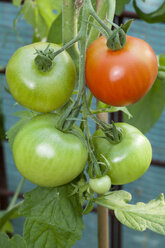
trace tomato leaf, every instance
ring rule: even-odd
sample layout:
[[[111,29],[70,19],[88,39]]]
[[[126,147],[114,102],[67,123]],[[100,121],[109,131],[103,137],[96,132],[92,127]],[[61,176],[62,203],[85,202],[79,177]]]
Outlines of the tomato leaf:
[[[100,205],[108,208],[114,210],[115,215],[118,220],[123,224],[127,226],[132,229],[139,231],[143,231],[147,229],[149,229],[157,233],[165,235],[165,206],[164,195],[160,194],[157,199],[152,200],[146,204],[141,202],[137,203],[136,205],[130,204],[127,202],[131,200],[131,197],[129,193],[124,191],[114,191],[109,194],[102,197],[96,199],[95,202]]]
[[[145,13],[137,6],[136,1],[137,0],[133,0],[133,5],[136,12],[139,17],[145,21],[149,23],[151,23],[164,22],[165,20],[165,2],[163,3],[162,4],[158,9],[150,13]]]
[[[14,235],[10,240],[8,236],[6,236],[8,235],[4,233],[0,233],[0,247],[7,248],[27,248],[27,246],[25,240],[19,235]]]
[[[0,229],[3,228],[3,227],[8,220],[13,218],[18,217],[18,210],[20,207],[22,203],[23,202],[20,202],[17,204],[12,208],[8,210],[9,209],[1,211],[0,212]]]
[[[22,1],[20,0],[12,0],[13,5],[19,7],[20,7]]]
[[[61,187],[51,188],[46,188],[38,187],[24,195],[25,200],[20,210],[20,214],[27,217],[24,226],[24,237],[27,241],[28,247],[38,247],[42,248],[46,247],[67,248],[71,247],[78,240],[76,239],[81,239],[82,231],[84,227],[82,219],[82,208],[79,201],[77,195],[70,195],[74,188],[70,185],[66,185]]]
[[[132,116],[128,109],[126,108],[128,107],[117,107],[108,105],[100,101],[98,101],[96,110],[93,110],[90,112],[94,113],[98,113],[109,112],[109,113],[121,111],[127,115],[128,119],[132,118]]]
[[[55,1],[52,0],[48,1],[44,0],[40,1],[38,0],[34,1],[30,0],[25,0],[23,5],[19,5],[19,3],[15,0],[14,2],[16,6],[17,6],[21,9],[20,10],[16,17],[14,21],[14,28],[16,31],[16,26],[19,16],[23,15],[22,16],[26,21],[28,24],[32,25],[34,33],[33,36],[33,42],[40,41],[47,38],[48,33],[50,28],[52,24],[56,18],[60,13],[61,12],[62,2],[61,0]]]
[[[159,80],[165,81],[165,54],[160,54],[162,55],[157,56],[158,62],[158,75],[157,76]]]
[[[19,131],[32,117],[36,115],[36,112],[28,111],[20,111],[13,114],[18,117],[22,117],[22,119],[21,119],[12,126],[6,133],[6,135],[9,141],[9,144],[12,150],[12,148],[15,137]]]
[[[58,44],[62,44],[62,13],[60,13],[57,18],[56,18],[52,24],[52,25],[49,31],[47,41],[50,42]]]
[[[126,4],[127,4],[131,1],[129,0],[116,0],[116,7],[115,14],[118,16],[120,16],[124,10]]]
[[[7,221],[2,227],[1,229],[0,227],[0,232],[7,232],[12,234],[14,231],[13,227],[10,221]]]
[[[9,248],[9,239],[7,235],[8,234],[2,233],[0,233],[0,247],[7,248]]]
[[[165,103],[164,98],[165,100],[165,84],[164,82],[157,79],[150,91],[138,102],[128,107],[129,112],[133,115],[133,119],[129,119],[124,114],[124,121],[136,127],[141,130],[141,132],[145,133],[149,131],[154,125],[159,118],[164,109]]]

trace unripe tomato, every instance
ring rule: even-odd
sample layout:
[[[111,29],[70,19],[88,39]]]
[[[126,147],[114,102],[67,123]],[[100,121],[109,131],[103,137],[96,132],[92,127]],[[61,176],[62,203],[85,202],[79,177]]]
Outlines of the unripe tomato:
[[[109,105],[116,106],[124,106],[129,105],[136,102],[142,98],[149,90],[152,86],[157,76],[158,68],[156,56],[153,50],[150,45],[143,40],[131,36],[127,36],[127,41],[125,47],[120,50],[113,51],[108,48],[106,44],[106,39],[103,35],[97,39],[88,47],[86,55],[86,67],[85,72],[86,78],[86,82],[89,88],[95,97],[99,100]]]
[[[134,181],[140,177],[145,173],[149,166],[151,162],[152,156],[152,150],[151,145],[148,139],[136,128],[126,123],[115,123],[116,126],[121,128],[122,132],[122,137],[120,143],[115,144],[108,141],[104,138],[101,137],[105,136],[103,132],[100,128],[95,132],[93,136],[93,140],[98,160],[104,162],[103,155],[107,159],[110,165],[110,169],[109,176],[111,179],[112,184],[116,185],[120,185],[129,183]]]
[[[104,175],[106,176],[103,176],[99,178],[90,178],[89,183],[90,188],[95,192],[99,194],[103,194],[106,193],[110,190],[111,186],[111,180],[109,176],[108,175]]]
[[[71,133],[63,132],[56,128],[56,124],[58,119],[57,115],[53,114],[43,114],[35,117],[30,120],[18,133],[14,141],[13,148],[13,155],[16,166],[20,173],[26,178],[30,181],[38,185],[48,187],[54,187],[65,184],[71,181],[81,173],[87,161],[88,155],[87,149],[81,139],[75,135]],[[73,130],[75,129],[83,138],[83,133],[77,125],[74,125]]]
[[[44,113],[53,111],[65,104],[68,100],[72,93],[75,85],[75,76],[76,76],[74,64],[69,54],[65,51],[56,56],[53,62],[53,66],[49,71],[45,72],[40,71],[37,67],[34,60],[36,56],[35,49],[44,50],[50,43],[50,48],[56,51],[61,47],[57,45],[52,43],[39,42],[19,48],[14,54],[9,61],[6,71],[6,77],[10,92],[13,96],[17,102],[26,107],[33,110]]]

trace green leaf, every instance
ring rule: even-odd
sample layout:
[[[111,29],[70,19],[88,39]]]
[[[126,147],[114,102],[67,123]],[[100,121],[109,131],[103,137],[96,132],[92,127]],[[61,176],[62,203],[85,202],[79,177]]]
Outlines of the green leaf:
[[[22,1],[20,0],[12,0],[13,5],[18,7],[19,8],[21,4]]]
[[[9,245],[10,243],[9,248],[19,248],[17,247],[22,248],[27,248],[26,242],[25,241],[22,237],[18,235],[14,235],[10,240],[9,243]]]
[[[24,226],[24,237],[27,241],[28,247],[32,248],[36,247],[45,248],[51,247],[62,248],[67,248],[72,247],[75,242],[79,239],[81,239],[82,231],[84,227],[82,219],[82,208],[80,204],[79,199],[76,195],[71,195],[73,188],[71,185],[60,186],[62,187],[52,188],[46,188],[38,187],[24,195],[25,199],[24,203],[20,210],[20,214],[27,217]]]
[[[1,229],[0,227],[0,232],[4,232],[7,233],[5,232],[10,233],[12,234],[14,231],[13,227],[10,221],[7,221],[2,227]]]
[[[164,81],[165,84],[165,54],[160,54],[162,55],[157,56],[158,64],[158,73],[157,78],[162,81]]]
[[[165,66],[165,54],[162,54],[158,56],[158,65],[163,66]]]
[[[127,4],[131,1],[129,0],[116,0],[116,7],[115,14],[118,16],[120,16],[124,10],[126,4]]]
[[[49,31],[47,41],[50,42],[58,44],[62,44],[62,14],[59,14],[57,18],[56,18],[52,24],[52,25]]]
[[[164,195],[160,194],[157,199],[152,200],[148,203],[147,204],[140,202],[135,205],[131,204],[127,204],[129,203],[127,202],[131,200],[131,197],[129,193],[124,191],[114,191],[107,195],[96,199],[95,202],[100,205],[108,208],[114,210],[115,215],[118,220],[123,224],[127,226],[132,229],[139,231],[144,231],[147,229],[149,229],[155,232],[160,234],[165,235],[165,206]]]
[[[133,5],[136,12],[139,17],[145,21],[149,23],[151,23],[164,22],[165,20],[165,2],[163,3],[162,4],[158,9],[150,13],[145,13],[137,6],[136,1],[137,0],[133,0]]]
[[[0,247],[7,248],[27,248],[27,246],[25,240],[22,240],[24,239],[20,236],[18,235],[14,235],[10,240],[9,237],[4,233],[0,233]]]
[[[8,234],[2,233],[0,233],[0,247],[7,248],[9,248],[9,239],[7,235]]]
[[[18,210],[22,204],[22,202],[20,202],[17,204],[12,208],[8,210],[9,209],[1,211],[0,212],[0,229],[3,228],[3,227],[7,221],[11,219],[19,216],[18,214]]]
[[[57,1],[51,0],[41,0],[43,1],[39,0],[36,0],[36,3],[40,13],[43,18],[47,24],[49,28],[50,28],[50,27],[55,19],[57,15],[59,15],[61,13],[62,5],[62,0],[55,0]]]
[[[9,141],[9,144],[12,150],[12,148],[15,137],[19,131],[32,117],[36,115],[36,112],[28,111],[20,111],[13,114],[18,117],[22,117],[22,119],[21,119],[12,126],[9,130],[9,131],[6,132],[6,135]]]
[[[119,107],[111,106],[100,101],[98,101],[97,105],[96,112],[100,111],[100,113],[103,112],[109,112],[109,113],[121,111],[126,114],[128,119],[132,118],[132,116],[130,112],[128,111],[127,107]],[[92,111],[93,113],[96,111]]]
[[[165,103],[164,98],[165,100],[165,84],[164,82],[157,79],[151,89],[141,100],[136,103],[129,106],[128,107],[129,112],[133,115],[133,119],[128,119],[126,115],[124,115],[124,121],[136,127],[141,130],[141,132],[145,133],[149,131],[154,125],[161,115],[164,109]]]
[[[40,41],[47,38],[48,33],[50,28],[52,24],[56,18],[61,12],[62,2],[61,0],[53,1],[55,0],[48,0],[50,1],[44,0],[40,1],[38,0],[34,1],[30,0],[25,0],[23,5],[19,6],[19,5],[16,6],[21,7],[19,12],[16,17],[14,21],[14,27],[16,30],[16,24],[20,15],[26,20],[26,22],[32,25],[34,31],[33,38],[33,42]]]

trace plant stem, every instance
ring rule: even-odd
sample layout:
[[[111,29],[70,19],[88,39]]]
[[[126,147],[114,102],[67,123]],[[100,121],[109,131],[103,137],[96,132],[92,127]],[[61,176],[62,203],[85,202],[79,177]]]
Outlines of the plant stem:
[[[93,8],[92,3],[91,5],[91,1],[90,3],[89,1],[90,13],[93,17],[104,29],[107,33],[107,34],[111,35],[109,34],[111,33],[109,28],[108,27],[104,22],[104,21],[101,20],[101,19],[97,14]]]
[[[62,11],[62,37],[63,45],[64,45],[69,42],[69,41],[75,39],[73,38],[77,36],[77,13],[75,4],[75,0],[63,0]],[[78,67],[79,58],[79,54],[78,47],[76,43],[74,43],[72,47],[68,47],[67,51],[71,56],[75,63],[76,67]]]
[[[80,36],[78,34],[76,37],[71,40],[58,50],[55,52],[54,52],[52,57],[53,59],[59,54],[65,50],[69,48],[78,41],[80,40]]]
[[[116,7],[116,0],[109,0],[111,1],[108,0],[107,2],[108,4],[108,8],[107,17],[112,23],[113,21]],[[108,23],[108,26],[111,30],[112,25],[113,24]]]
[[[25,179],[23,176],[16,190],[11,202],[10,203],[10,204],[7,210],[11,210],[14,206],[18,197],[19,194],[22,188],[25,181]]]

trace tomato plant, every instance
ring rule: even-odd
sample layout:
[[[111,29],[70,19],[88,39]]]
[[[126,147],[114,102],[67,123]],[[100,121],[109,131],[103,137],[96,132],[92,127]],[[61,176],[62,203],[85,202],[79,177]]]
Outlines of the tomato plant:
[[[85,71],[86,78],[86,82],[89,88],[95,97],[101,101],[107,104],[115,106],[124,106],[129,105],[136,102],[142,98],[148,91],[152,86],[156,78],[158,70],[156,55],[150,45],[141,39],[129,36],[125,37],[127,38],[126,45],[122,49],[115,51],[110,50],[106,44],[106,37],[102,36],[97,39],[88,47],[86,55],[86,73]]]
[[[75,85],[75,67],[73,62],[69,54],[65,51],[56,57],[53,62],[52,68],[46,72],[43,72],[39,70],[34,61],[36,55],[35,50],[44,50],[48,47],[56,51],[61,47],[52,43],[39,42],[37,43],[31,44],[18,49],[11,58],[7,66],[6,73],[6,77],[9,88],[11,93],[17,102],[26,107],[39,112],[50,112],[60,107],[66,103],[71,95]]]
[[[71,133],[65,133],[55,128],[58,119],[56,114],[46,114],[44,115],[40,115],[33,118],[18,132],[14,141],[13,148],[13,155],[16,166],[22,175],[30,181],[38,185],[48,187],[53,187],[65,184],[71,181],[82,172],[86,163],[88,154],[85,146],[79,137]],[[82,133],[80,129],[75,125],[72,131],[75,130],[79,132],[83,139]]]
[[[109,176],[106,175],[100,178],[93,178],[92,180],[92,177],[89,181],[89,185],[91,189],[95,192],[99,194],[103,194],[109,191],[111,186],[111,180]]]
[[[129,112],[126,107],[114,107],[108,105],[128,105],[140,99],[151,88],[157,73],[157,64],[155,55],[151,47],[145,41],[125,35],[132,21],[127,22],[119,27],[110,21],[114,18],[116,0],[100,2],[98,13],[95,11],[96,1],[63,0],[59,3],[46,1],[31,1],[31,7],[26,3],[15,3],[21,7],[20,13],[29,20],[29,16],[33,15],[34,38],[45,38],[45,34],[50,30],[49,38],[54,37],[55,30],[60,30],[60,37],[55,37],[56,42],[63,43],[62,47],[44,42],[35,43],[18,49],[9,62],[6,73],[9,88],[15,99],[25,107],[44,113],[40,115],[33,111],[21,111],[14,114],[18,117],[22,117],[7,133],[16,166],[21,174],[30,181],[38,185],[32,191],[25,193],[23,201],[16,202],[24,181],[23,177],[8,208],[0,214],[0,230],[12,218],[18,215],[26,217],[23,229],[23,237],[16,235],[10,239],[4,234],[0,234],[0,244],[6,247],[32,247],[39,248],[43,247],[70,248],[81,238],[84,226],[82,215],[90,212],[96,204],[109,208],[120,222],[133,229],[141,231],[148,229],[165,235],[165,203],[163,193],[156,199],[148,203],[130,204],[131,194],[123,190],[110,190],[111,184],[123,184],[131,182],[143,175],[150,165],[152,154],[151,146],[147,138],[136,128],[125,123],[106,123],[96,115],[103,112],[111,112],[122,111],[130,116]],[[93,96],[91,92],[104,103],[99,104],[94,110],[90,108]],[[42,10],[49,4],[49,12],[53,12],[52,26]],[[91,135],[89,124],[89,117],[99,126],[95,134]],[[103,237],[108,232],[99,227],[99,232],[102,242],[108,239]],[[72,97],[75,80],[75,68],[76,64],[77,88]],[[85,76],[89,87],[91,91],[86,92]],[[107,243],[101,243],[103,248],[108,247]],[[80,19],[74,18],[80,12]],[[104,36],[98,38],[100,31]],[[43,28],[41,36],[37,35],[42,29]],[[45,113],[57,110],[56,113]],[[107,14],[108,19],[102,20]],[[122,4],[118,8],[122,10]],[[110,30],[113,24],[114,29]],[[95,192],[101,195],[96,196]]]
[[[121,128],[122,132],[122,136],[121,140],[118,144],[114,144],[108,141],[104,138],[100,138],[105,134],[99,129],[96,131],[93,137],[94,145],[96,150],[97,156],[99,160],[103,160],[102,154],[109,162],[111,167],[109,175],[113,185],[119,185],[126,184],[136,180],[144,174],[148,168],[151,162],[152,156],[152,149],[150,143],[146,137],[136,128],[126,123],[114,123],[117,127]]]

